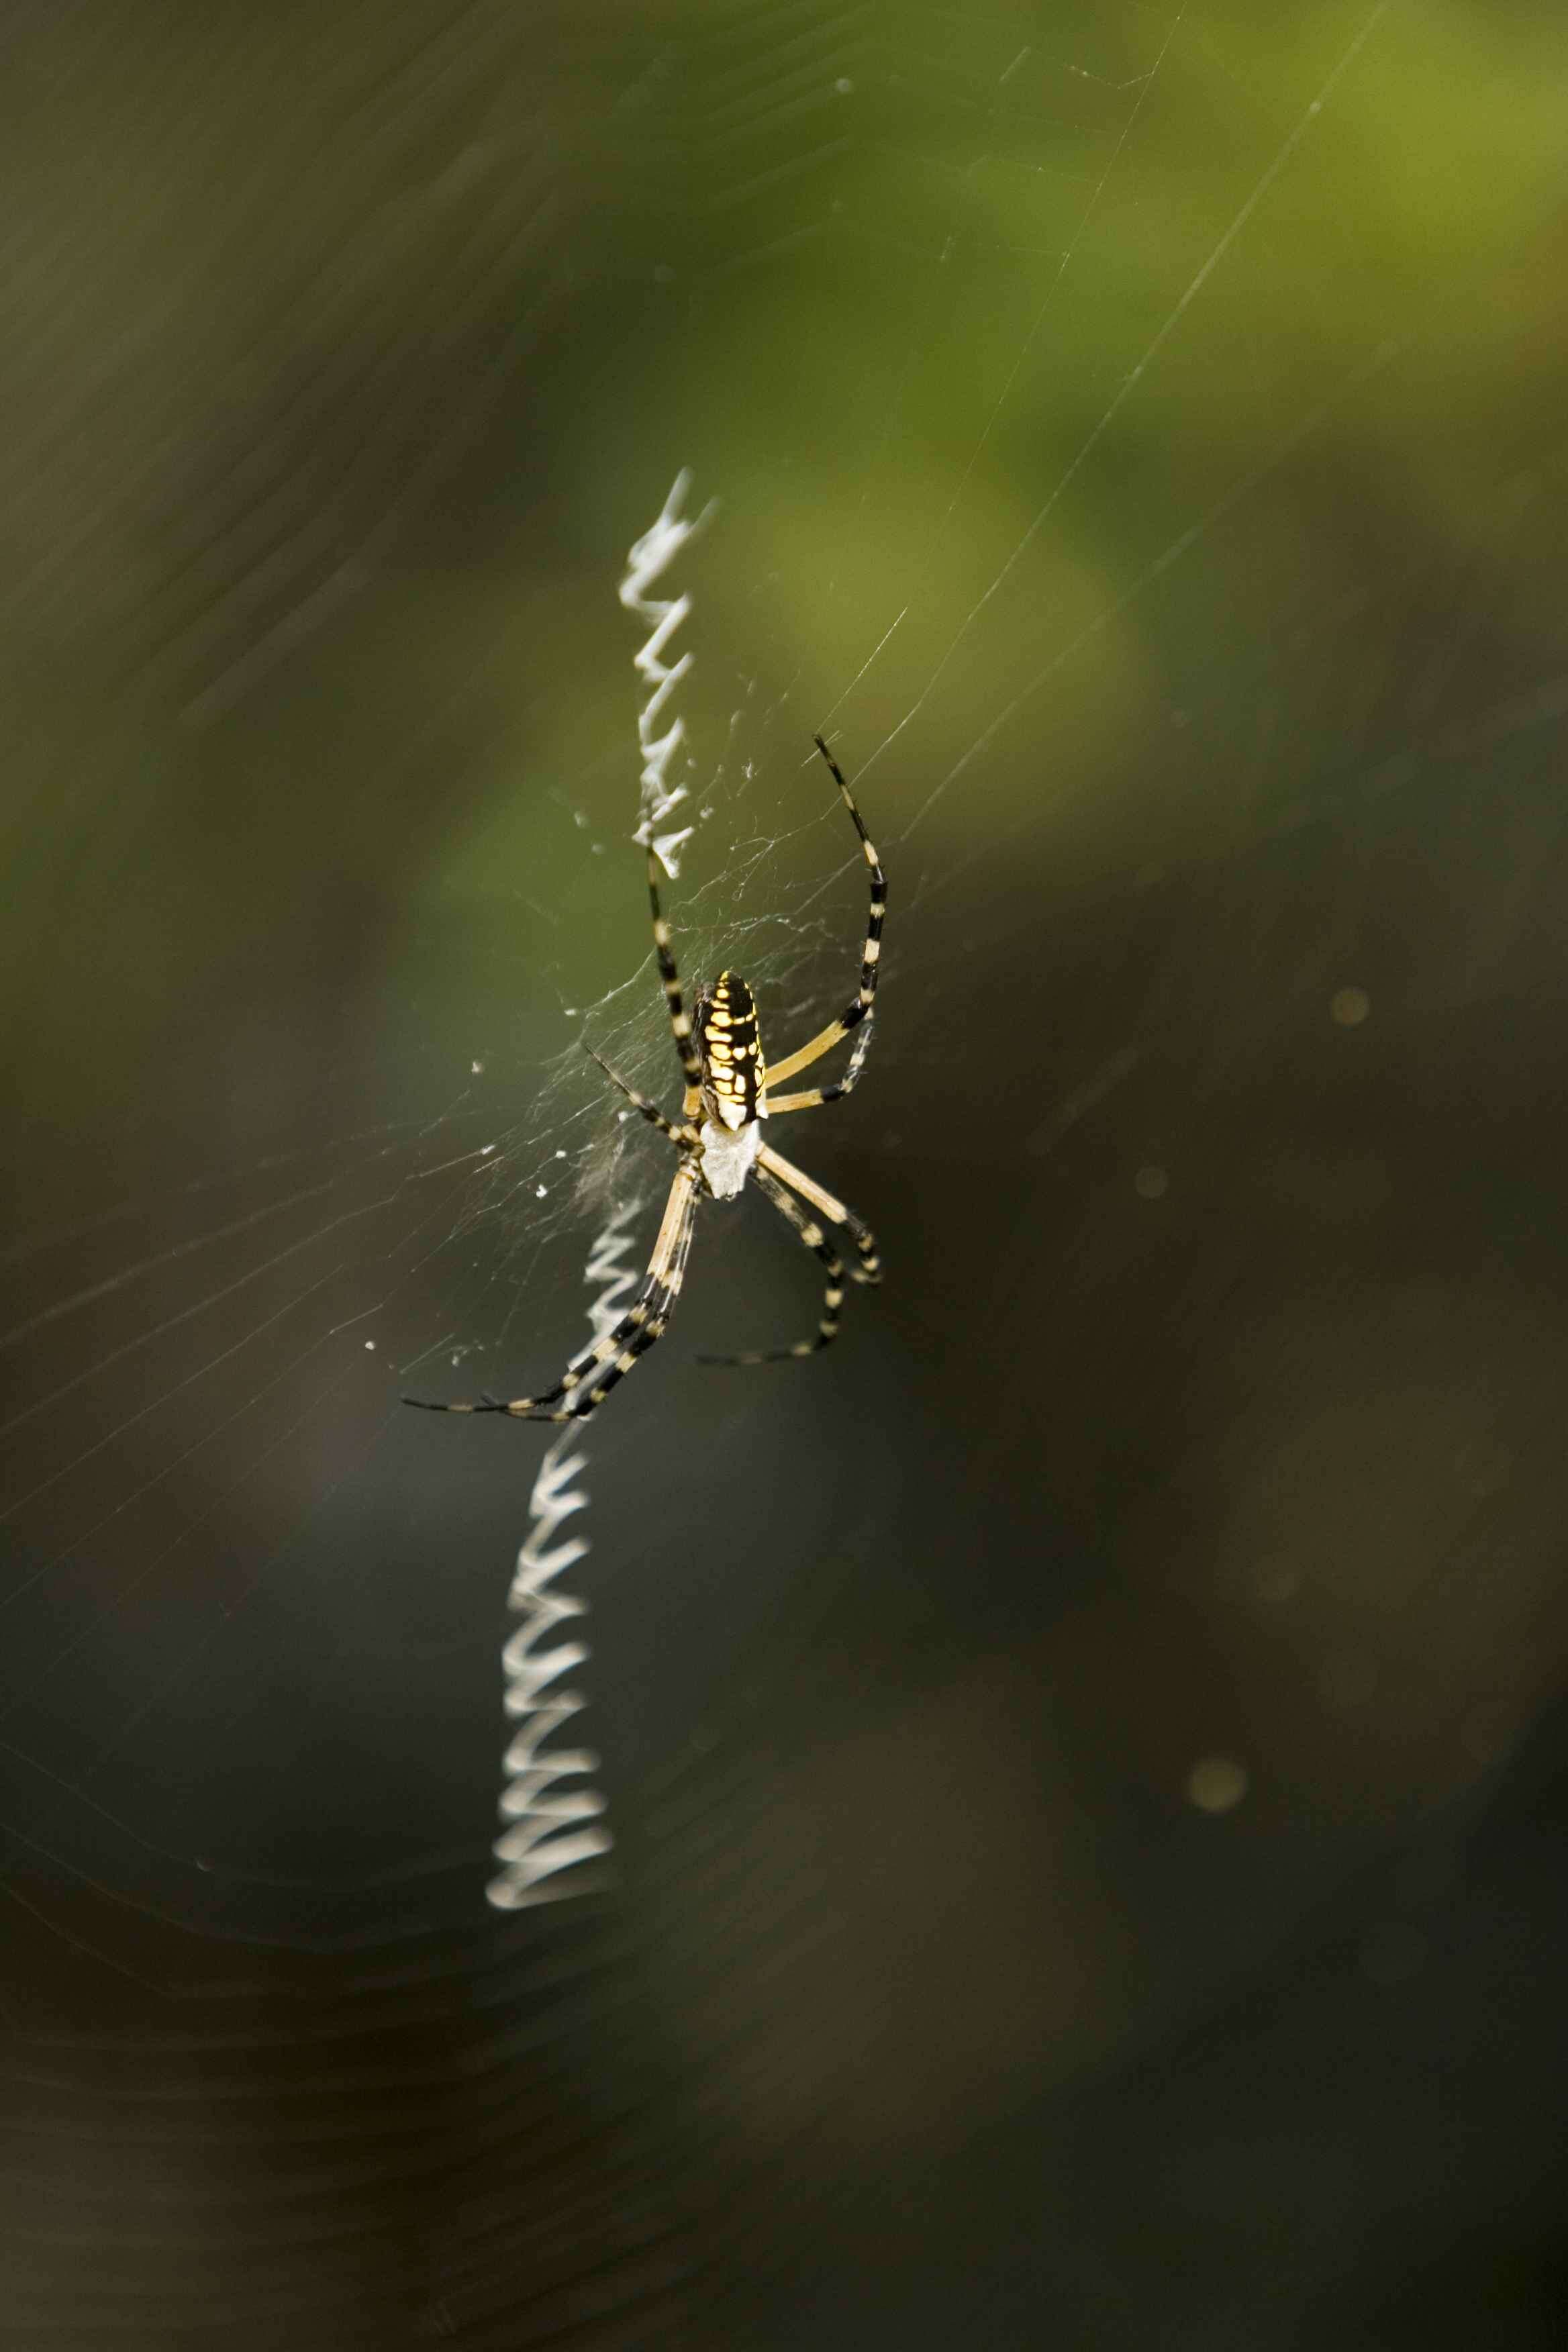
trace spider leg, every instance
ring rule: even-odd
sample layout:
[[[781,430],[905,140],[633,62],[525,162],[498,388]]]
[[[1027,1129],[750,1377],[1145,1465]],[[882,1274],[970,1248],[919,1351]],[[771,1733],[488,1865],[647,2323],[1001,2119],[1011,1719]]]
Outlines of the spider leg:
[[[845,1265],[826,1237],[822,1226],[810,1218],[777,1181],[764,1171],[753,1170],[752,1180],[826,1267],[827,1276],[822,1314],[816,1337],[780,1349],[724,1355],[700,1355],[697,1360],[709,1365],[748,1366],[806,1357],[830,1345],[839,1329],[839,1311],[844,1295]]]
[[[842,1098],[850,1093],[857,1083],[869,1047],[874,1027],[874,1015],[868,1015],[858,1030],[856,1044],[842,1077],[837,1083],[774,1097],[770,1094],[766,1099],[769,1116],[817,1107]]]
[[[667,1118],[651,1099],[624,1079],[592,1048],[588,1047],[586,1051],[614,1085],[624,1094],[640,1114],[662,1134],[677,1145],[696,1146],[700,1140],[697,1131],[689,1125],[678,1127]]]
[[[651,845],[647,851],[648,886],[655,950],[664,987],[671,1029],[689,1093],[700,1087],[702,1077],[701,1062],[692,1038],[692,1022],[683,1004],[679,977],[672,950],[670,929],[662,914],[658,892],[658,861]]]
[[[585,1419],[664,1333],[681,1286],[691,1241],[700,1180],[698,1160],[683,1154],[672,1185],[644,1284],[633,1304],[605,1336],[577,1353],[555,1386],[535,1396],[502,1401],[441,1402],[407,1396],[402,1401],[423,1409],[458,1413],[499,1412],[512,1417],[557,1423]],[[593,1379],[580,1402],[574,1393]]]
[[[886,878],[850,790],[821,736],[814,740],[830,769],[857,830],[869,873],[869,913],[858,993],[835,1022],[769,1070],[769,1087],[816,1062],[869,1016],[872,1007],[879,972],[882,929],[887,900]],[[832,1100],[848,1090],[852,1077],[845,1085],[822,1090],[821,1100]],[[787,1097],[788,1108],[807,1108],[808,1104]],[[776,1106],[769,1100],[769,1115]]]
[[[764,1144],[759,1150],[755,1170],[764,1170],[816,1209],[830,1223],[842,1229],[853,1242],[858,1263],[850,1270],[851,1279],[860,1285],[876,1286],[881,1282],[882,1269],[877,1244],[872,1231],[841,1202],[803,1171]]]

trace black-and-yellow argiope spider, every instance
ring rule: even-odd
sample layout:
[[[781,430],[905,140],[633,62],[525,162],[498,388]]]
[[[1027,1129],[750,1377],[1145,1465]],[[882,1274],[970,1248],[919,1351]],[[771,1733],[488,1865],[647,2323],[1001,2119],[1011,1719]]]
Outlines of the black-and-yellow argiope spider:
[[[685,1010],[668,924],[660,911],[657,855],[647,851],[653,937],[685,1089],[680,1122],[670,1122],[651,1100],[599,1063],[643,1117],[678,1149],[679,1162],[642,1288],[633,1305],[606,1335],[574,1357],[554,1388],[528,1398],[446,1403],[414,1398],[403,1400],[424,1409],[461,1413],[491,1412],[554,1423],[585,1419],[664,1333],[682,1283],[700,1199],[735,1199],[750,1176],[827,1270],[824,1307],[816,1337],[779,1350],[700,1360],[710,1363],[749,1365],[811,1355],[837,1337],[846,1268],[820,1225],[799,1205],[801,1200],[851,1238],[858,1257],[849,1277],[863,1286],[880,1282],[880,1266],[873,1234],[842,1202],[762,1141],[762,1118],[816,1107],[847,1097],[858,1081],[869,1042],[887,890],[880,864],[848,786],[821,736],[814,739],[831,772],[858,833],[869,872],[870,907],[858,993],[836,1021],[768,1072],[763,1057],[753,1001],[746,982],[727,971],[697,995],[694,1019]],[[781,1097],[773,1088],[818,1060],[858,1027],[861,1032],[840,1082]],[[584,1396],[574,1394],[596,1373]]]

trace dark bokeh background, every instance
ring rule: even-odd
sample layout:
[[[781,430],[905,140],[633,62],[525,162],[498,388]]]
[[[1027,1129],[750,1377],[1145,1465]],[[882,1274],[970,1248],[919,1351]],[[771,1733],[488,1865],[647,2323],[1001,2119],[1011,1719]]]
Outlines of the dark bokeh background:
[[[3,552],[8,1124],[3,1644],[5,2341],[25,2347],[998,2347],[1383,2352],[1559,2341],[1568,1836],[1562,1074],[1568,980],[1562,25],[1545,9],[737,6],[138,5],[13,6],[5,29]],[[578,1040],[668,1086],[635,853],[635,635],[615,587],[680,466],[720,510],[680,563],[696,839],[672,898],[690,970],[745,969],[776,1054],[846,992],[864,887],[809,739],[831,726],[892,877],[884,1018],[863,1087],[787,1142],[878,1225],[890,1279],[818,1363],[723,1376],[690,1357],[808,1328],[816,1279],[757,1203],[705,1219],[678,1330],[589,1433],[589,1691],[616,1870],[548,1909],[488,1910],[507,1584],[542,1433],[405,1413],[396,1393],[539,1384],[579,1339],[584,1255],[607,1200],[639,1192],[649,1235],[667,1166],[651,1137],[623,1137]]]

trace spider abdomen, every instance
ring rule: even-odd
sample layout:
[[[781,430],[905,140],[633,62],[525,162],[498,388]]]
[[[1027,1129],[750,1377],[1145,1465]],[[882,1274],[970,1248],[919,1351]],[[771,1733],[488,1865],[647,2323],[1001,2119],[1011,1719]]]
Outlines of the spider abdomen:
[[[754,1002],[746,982],[726,971],[700,999],[696,1009],[698,1038],[703,1066],[704,1088],[723,1128],[736,1132],[767,1114],[763,1098],[766,1076]]]

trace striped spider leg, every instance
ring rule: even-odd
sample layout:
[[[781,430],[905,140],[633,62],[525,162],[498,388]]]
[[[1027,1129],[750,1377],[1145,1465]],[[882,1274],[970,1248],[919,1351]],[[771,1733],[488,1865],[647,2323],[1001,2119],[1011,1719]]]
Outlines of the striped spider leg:
[[[856,1085],[869,1045],[887,897],[886,877],[850,789],[821,735],[813,740],[829,768],[854,824],[869,872],[870,907],[858,993],[835,1022],[771,1069],[766,1115],[811,1108],[845,1097]],[[864,1026],[842,1080],[833,1085],[775,1097],[771,1088],[819,1059],[864,1022]]]
[[[749,1366],[810,1355],[829,1345],[838,1333],[846,1266],[819,1225],[806,1214],[785,1185],[793,1186],[831,1223],[851,1236],[859,1260],[848,1277],[858,1284],[875,1286],[881,1281],[880,1261],[871,1230],[815,1181],[764,1146],[753,1173],[753,1181],[827,1269],[823,1307],[816,1336],[781,1349],[700,1357],[698,1360],[710,1365]]]
[[[622,1077],[591,1047],[586,1049],[594,1061],[616,1087],[624,1094],[644,1118],[678,1147],[697,1148],[700,1142],[700,1133],[689,1123],[690,1111],[684,1113],[682,1123],[678,1126],[669,1121],[652,1100]]]
[[[805,1172],[764,1145],[758,1154],[758,1166],[806,1201],[852,1241],[858,1261],[850,1271],[851,1279],[860,1286],[879,1286],[882,1277],[881,1264],[874,1234],[862,1220]]]
[[[683,1150],[643,1286],[630,1307],[605,1337],[579,1352],[553,1388],[534,1396],[503,1401],[486,1396],[479,1402],[440,1402],[406,1396],[402,1402],[428,1410],[468,1414],[494,1412],[522,1419],[560,1423],[586,1418],[664,1333],[682,1283],[690,1244],[700,1183],[700,1166],[695,1155]],[[579,1400],[575,1392],[595,1373],[599,1374]]]
[[[693,1039],[692,1021],[684,1005],[680,981],[672,948],[670,929],[662,913],[658,889],[658,858],[651,845],[647,849],[647,882],[656,956],[659,968],[672,1035],[687,1087],[682,1117],[690,1118],[700,1107],[704,1077],[703,1063]]]

